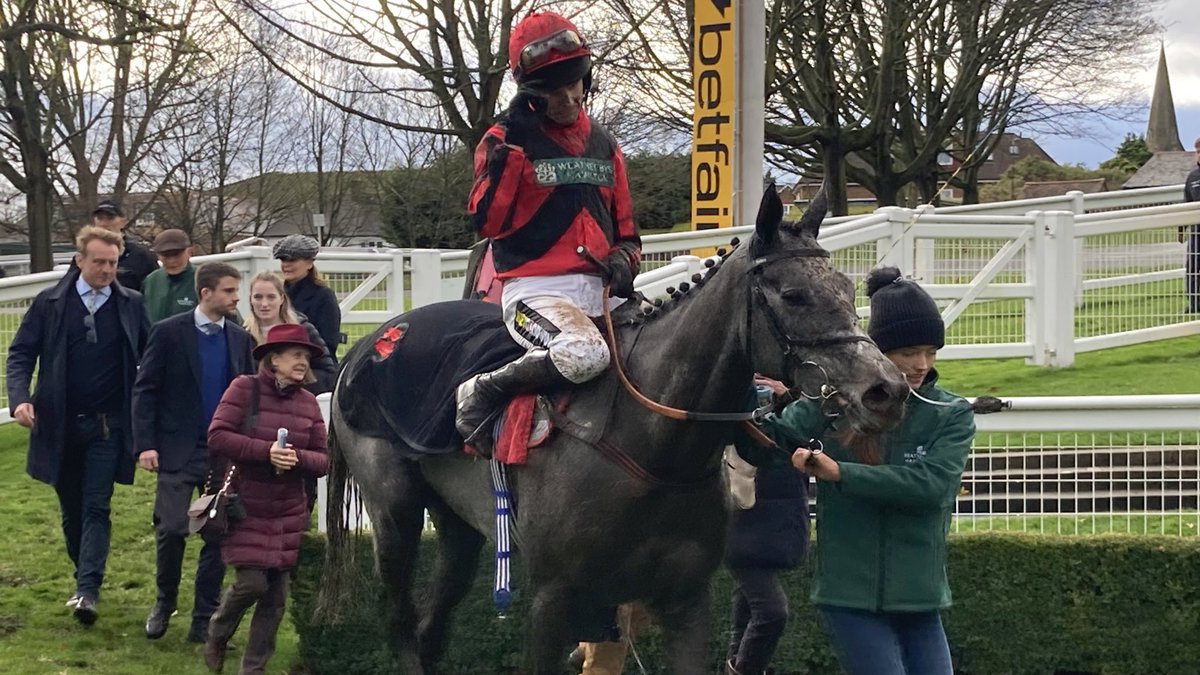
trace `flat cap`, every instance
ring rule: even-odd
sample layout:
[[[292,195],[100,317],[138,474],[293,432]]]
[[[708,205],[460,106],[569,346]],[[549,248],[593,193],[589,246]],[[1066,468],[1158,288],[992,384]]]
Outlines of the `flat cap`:
[[[166,229],[159,233],[154,240],[152,248],[155,253],[165,253],[175,251],[181,251],[191,246],[192,244],[186,232],[179,229]]]
[[[273,256],[278,259],[284,260],[307,259],[315,259],[319,251],[320,246],[316,239],[305,235],[293,234],[285,237],[276,243],[273,248]]]

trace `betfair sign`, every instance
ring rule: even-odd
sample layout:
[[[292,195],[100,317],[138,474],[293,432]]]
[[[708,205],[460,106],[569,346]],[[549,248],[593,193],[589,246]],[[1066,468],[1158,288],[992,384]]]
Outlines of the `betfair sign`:
[[[694,112],[692,158],[692,229],[701,230],[728,227],[733,225],[733,191],[732,150],[734,129],[733,120],[735,100],[734,8],[729,0],[697,0],[695,13],[694,72]]]

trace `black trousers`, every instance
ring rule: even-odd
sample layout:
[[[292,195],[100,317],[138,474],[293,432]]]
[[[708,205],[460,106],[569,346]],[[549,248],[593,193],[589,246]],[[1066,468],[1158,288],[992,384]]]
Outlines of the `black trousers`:
[[[224,646],[236,631],[245,613],[252,605],[254,608],[240,670],[241,675],[258,675],[265,673],[267,664],[275,649],[277,632],[283,618],[291,575],[291,570],[236,567],[233,585],[226,591],[218,610],[213,616],[209,628],[208,642]]]
[[[195,493],[203,491],[208,473],[203,465],[199,467],[189,467],[179,472],[159,472],[153,518],[156,537],[156,573],[157,601],[173,608],[176,604],[187,537],[189,533],[187,511]],[[225,568],[221,561],[219,538],[204,536],[195,576],[195,591],[192,617],[193,623],[206,625],[219,604]],[[223,474],[213,471],[213,481],[223,480]]]
[[[730,568],[735,583],[732,595],[732,635],[727,657],[741,675],[761,675],[767,667],[782,635],[788,618],[788,601],[776,569]]]

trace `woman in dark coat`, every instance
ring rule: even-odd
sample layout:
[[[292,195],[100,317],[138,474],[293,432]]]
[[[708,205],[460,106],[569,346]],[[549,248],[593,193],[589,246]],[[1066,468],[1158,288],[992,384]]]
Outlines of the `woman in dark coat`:
[[[730,522],[725,560],[734,582],[732,598],[731,639],[727,652],[726,675],[763,675],[783,634],[789,615],[788,599],[778,575],[781,571],[792,568],[802,561],[807,549],[809,526],[809,512],[807,494],[808,477],[793,467],[786,457],[772,454],[745,440],[737,444],[738,454],[757,467],[754,483],[754,504],[749,509],[733,511]],[[777,408],[789,400],[786,386],[777,381],[757,375],[756,386],[770,390]]]
[[[225,392],[209,427],[208,445],[212,453],[233,463],[236,490],[244,507],[246,517],[232,522],[221,547],[223,563],[235,568],[236,577],[211,620],[203,657],[210,670],[221,670],[227,645],[247,608],[256,604],[240,672],[261,673],[274,650],[277,631],[284,611],[291,569],[296,567],[301,538],[308,525],[309,511],[303,478],[327,474],[326,428],[315,397],[302,386],[312,378],[309,362],[324,350],[310,341],[302,325],[284,324],[270,328],[266,340],[252,352],[260,362],[259,374],[239,376]],[[288,443],[280,448],[275,439],[279,428],[288,429]]]
[[[336,294],[328,286],[315,267],[315,259],[319,251],[319,243],[311,237],[295,234],[283,238],[273,246],[273,256],[281,261],[281,270],[289,298],[294,309],[305,316],[317,329],[332,358],[336,363],[338,349],[342,341],[340,328],[341,314]]]

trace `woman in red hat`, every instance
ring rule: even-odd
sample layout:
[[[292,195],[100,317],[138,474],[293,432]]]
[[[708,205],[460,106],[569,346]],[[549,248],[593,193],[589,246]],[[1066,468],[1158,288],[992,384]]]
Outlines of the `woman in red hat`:
[[[503,119],[490,128],[474,153],[475,181],[467,207],[480,234],[490,239],[497,276],[504,284],[500,301],[512,336],[531,351],[498,370],[473,376],[459,387],[457,428],[469,441],[499,405],[514,394],[591,380],[605,370],[610,359],[606,343],[591,319],[603,313],[603,283],[609,282],[611,295],[626,299],[633,294],[633,281],[640,264],[640,238],[633,220],[623,157],[612,134],[589,118],[584,106],[591,83],[591,52],[576,26],[558,14],[545,12],[530,14],[512,29],[509,45],[510,67],[519,87]]]
[[[302,386],[314,380],[309,362],[326,351],[309,340],[306,329],[297,323],[271,326],[264,341],[255,348],[252,355],[260,362],[258,374],[240,376],[232,382],[219,403],[208,431],[209,451],[233,464],[235,485],[246,517],[230,522],[229,531],[221,545],[223,564],[235,567],[235,579],[210,622],[204,656],[207,667],[220,671],[229,639],[251,605],[256,605],[241,666],[241,673],[262,673],[274,650],[276,634],[284,612],[291,569],[296,566],[301,537],[308,525],[309,509],[304,484],[305,475],[318,477],[327,474],[326,428],[315,397]],[[280,428],[288,430],[287,444],[280,446],[276,438]]]

